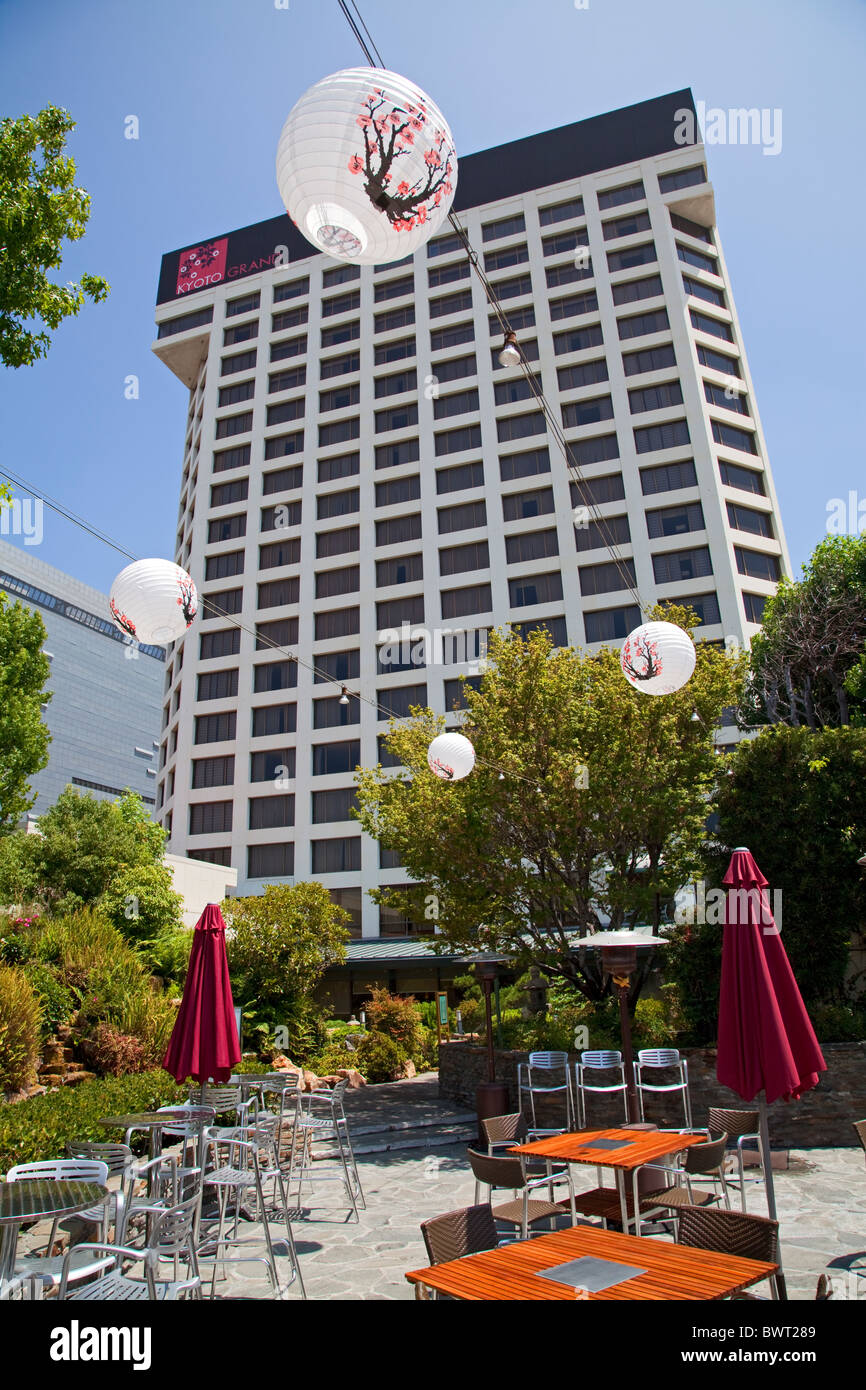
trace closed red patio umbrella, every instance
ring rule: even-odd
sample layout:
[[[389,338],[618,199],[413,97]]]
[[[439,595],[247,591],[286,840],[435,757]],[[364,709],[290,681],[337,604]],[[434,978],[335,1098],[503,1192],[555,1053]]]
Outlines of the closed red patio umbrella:
[[[207,905],[195,927],[188,969],[180,1008],[162,1065],[179,1083],[190,1077],[203,1085],[209,1081],[225,1082],[240,1059],[240,1046],[234,1011],[225,946],[225,923],[218,904]]]

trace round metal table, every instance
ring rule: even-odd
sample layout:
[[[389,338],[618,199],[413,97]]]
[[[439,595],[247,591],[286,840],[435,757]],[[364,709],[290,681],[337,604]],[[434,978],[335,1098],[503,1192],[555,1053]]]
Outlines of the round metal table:
[[[0,1244],[0,1277],[9,1278],[14,1267],[18,1228],[23,1223],[49,1218],[60,1218],[86,1210],[104,1201],[109,1194],[108,1188],[98,1183],[49,1179],[22,1179],[0,1183],[0,1226],[2,1233]]]
[[[150,1130],[150,1159],[158,1158],[162,1151],[162,1135],[167,1128],[182,1131],[185,1126],[198,1126],[198,1140],[197,1153],[199,1166],[202,1162],[204,1150],[204,1130],[208,1123],[213,1123],[213,1110],[208,1107],[179,1107],[162,1111],[136,1112],[123,1115],[102,1117],[97,1122],[106,1129],[116,1128],[124,1131],[124,1139],[128,1144],[130,1133],[135,1130]],[[148,1183],[148,1190],[152,1192],[154,1176],[151,1172]]]

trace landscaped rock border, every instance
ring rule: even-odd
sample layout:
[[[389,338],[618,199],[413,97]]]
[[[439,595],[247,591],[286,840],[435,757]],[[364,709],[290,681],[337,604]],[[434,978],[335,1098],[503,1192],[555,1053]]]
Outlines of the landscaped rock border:
[[[775,1102],[769,1113],[771,1144],[777,1148],[854,1147],[858,1142],[851,1123],[866,1117],[866,1041],[854,1043],[825,1044],[822,1048],[827,1066],[816,1088],[794,1103]],[[476,1086],[487,1077],[487,1050],[468,1042],[451,1042],[440,1046],[439,1096],[474,1108]],[[706,1123],[708,1107],[749,1108],[738,1096],[716,1080],[716,1050],[712,1048],[682,1049],[688,1063],[693,1122],[697,1127]],[[518,1110],[517,1065],[529,1056],[524,1052],[496,1050],[496,1079],[508,1085],[511,1108]],[[624,1123],[620,1099],[593,1095],[588,1102],[588,1122],[593,1128]],[[654,1097],[646,1099],[646,1118],[667,1127],[683,1123],[683,1109],[678,1097]],[[572,1065],[578,1054],[571,1054]]]

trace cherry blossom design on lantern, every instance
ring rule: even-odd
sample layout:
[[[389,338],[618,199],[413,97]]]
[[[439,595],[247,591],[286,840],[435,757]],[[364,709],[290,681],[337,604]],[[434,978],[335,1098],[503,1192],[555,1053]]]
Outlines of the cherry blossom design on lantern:
[[[649,681],[663,674],[663,665],[657,642],[647,637],[646,633],[630,634],[621,651],[621,668],[628,679],[634,683]]]
[[[195,587],[191,579],[187,577],[178,580],[180,592],[177,602],[181,606],[187,628],[191,625],[197,613],[197,597]]]
[[[109,603],[110,610],[114,619],[118,626],[132,638],[137,640],[137,635],[134,622],[123,612],[119,608],[111,597]]]
[[[349,256],[357,256],[363,248],[361,243],[357,237],[347,229],[331,224],[325,224],[317,231],[317,238],[322,245],[329,250],[338,250]]]
[[[185,277],[196,271],[203,270],[217,259],[220,253],[219,247],[213,242],[209,242],[188,251],[178,270],[181,277]]]
[[[367,97],[356,123],[364,134],[364,153],[352,155],[348,162],[349,173],[364,176],[365,191],[375,207],[383,211],[396,231],[408,230],[426,223],[431,210],[453,191],[452,175],[455,150],[446,133],[435,127],[428,131],[430,146],[423,155],[426,172],[412,182],[402,178],[393,191],[389,189],[398,159],[412,152],[417,137],[425,132],[427,120],[425,106],[391,105],[382,89],[376,89]]]
[[[454,780],[454,767],[443,762],[440,758],[435,758],[430,761],[431,769],[444,780]]]

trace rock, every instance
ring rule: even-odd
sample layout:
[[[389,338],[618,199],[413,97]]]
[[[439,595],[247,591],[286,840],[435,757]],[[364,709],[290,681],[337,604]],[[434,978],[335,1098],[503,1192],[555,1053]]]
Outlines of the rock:
[[[67,1085],[76,1085],[88,1080],[94,1079],[95,1073],[84,1070],[69,1071],[63,1078],[62,1084]]]
[[[42,1065],[45,1069],[50,1065],[56,1065],[71,1059],[72,1053],[72,1049],[67,1047],[60,1042],[51,1038],[45,1045],[42,1058]],[[68,1050],[69,1056],[65,1056]]]
[[[401,1079],[413,1079],[417,1074],[416,1068],[414,1062],[410,1059],[408,1059],[403,1068],[401,1074]]]
[[[319,1078],[312,1071],[303,1070],[303,1089],[307,1091],[313,1091],[319,1086]]]

